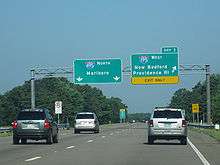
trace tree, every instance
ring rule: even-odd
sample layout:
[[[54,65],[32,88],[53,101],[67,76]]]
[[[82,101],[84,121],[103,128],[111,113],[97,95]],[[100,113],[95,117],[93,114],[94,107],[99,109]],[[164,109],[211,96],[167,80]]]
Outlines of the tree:
[[[185,89],[181,89],[175,92],[171,100],[170,106],[186,109],[186,115],[188,119],[192,119],[191,106],[192,103],[196,103],[199,104],[200,108],[200,119],[201,121],[202,117],[207,115],[207,104],[206,85],[206,81],[202,81],[204,82],[199,82],[193,87],[191,91]],[[216,74],[217,75],[213,74],[210,78],[210,82],[211,102],[211,110],[212,118],[213,122],[220,122],[220,118],[219,111],[220,107],[219,102],[219,95],[220,89],[219,91],[220,79],[220,75]]]
[[[173,108],[177,108],[185,110],[187,120],[191,120],[192,119],[191,110],[192,96],[191,94],[192,92],[184,88],[177,90],[174,94],[171,99],[171,102],[169,106]]]
[[[110,121],[114,122],[118,122],[118,113],[120,108],[124,108],[126,107],[119,98],[106,98],[100,89],[86,85],[76,85],[71,83],[65,78],[44,78],[35,81],[36,108],[46,108],[50,110],[53,115],[54,113],[55,105],[55,101],[62,101],[63,105],[63,109],[61,117],[61,122],[65,122],[67,118],[71,124],[73,124],[75,113],[83,111],[90,111],[96,113],[101,123],[107,123]],[[8,92],[3,95],[0,95],[0,125],[9,125],[15,117],[18,112],[23,109],[27,109],[31,108],[31,96],[30,81],[27,81],[22,85],[14,88]],[[58,116],[54,115],[55,119]]]
[[[213,113],[212,117],[213,123],[220,123],[220,85],[219,83],[216,96],[213,98],[213,107],[212,105],[213,109]]]

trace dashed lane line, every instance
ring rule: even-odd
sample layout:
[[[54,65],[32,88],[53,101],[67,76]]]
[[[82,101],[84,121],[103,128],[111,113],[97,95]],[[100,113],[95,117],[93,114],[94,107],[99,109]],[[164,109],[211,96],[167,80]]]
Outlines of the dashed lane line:
[[[70,147],[66,147],[66,149],[70,149],[76,147],[74,146],[68,146]]]
[[[94,141],[93,140],[89,140],[86,142],[90,143]]]
[[[37,159],[40,159],[42,157],[38,156],[40,157],[35,157],[25,160],[27,162],[33,161]]]

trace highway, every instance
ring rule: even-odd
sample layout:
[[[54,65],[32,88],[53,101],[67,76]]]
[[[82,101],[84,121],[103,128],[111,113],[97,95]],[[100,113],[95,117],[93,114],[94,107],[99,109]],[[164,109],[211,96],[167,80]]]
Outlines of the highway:
[[[73,134],[73,130],[61,130],[58,144],[47,145],[44,141],[28,141],[28,144],[12,145],[11,137],[0,137],[0,165],[46,165],[87,165],[146,165],[198,165],[207,164],[216,165],[220,165],[220,143],[205,135],[189,131],[189,141],[188,145],[180,145],[178,141],[155,141],[155,144],[151,145],[147,144],[147,128],[145,123],[137,123],[133,124],[124,124],[106,125],[101,127],[101,132],[98,134],[87,133],[77,134]]]

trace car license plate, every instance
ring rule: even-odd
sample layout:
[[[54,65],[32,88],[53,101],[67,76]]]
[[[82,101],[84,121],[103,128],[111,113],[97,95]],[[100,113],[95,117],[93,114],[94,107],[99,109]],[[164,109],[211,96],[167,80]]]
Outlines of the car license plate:
[[[171,124],[165,124],[165,128],[170,128],[171,126]]]
[[[35,125],[37,124],[28,124],[26,125],[25,125],[21,128],[26,129],[40,129]]]

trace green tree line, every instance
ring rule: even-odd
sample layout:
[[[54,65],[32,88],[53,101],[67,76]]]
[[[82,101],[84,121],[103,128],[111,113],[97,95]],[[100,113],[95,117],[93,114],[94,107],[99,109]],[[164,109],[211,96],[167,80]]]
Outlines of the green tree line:
[[[49,109],[56,119],[57,116],[54,113],[55,105],[55,101],[62,101],[63,107],[61,118],[61,122],[65,122],[68,118],[70,124],[73,124],[75,113],[85,111],[95,112],[97,115],[101,124],[106,123],[110,121],[114,123],[119,122],[119,110],[127,107],[120,98],[110,97],[112,98],[107,98],[100,89],[86,85],[77,85],[70,82],[65,78],[44,78],[36,81],[35,82],[36,108],[45,108]],[[23,109],[27,109],[31,108],[31,94],[30,81],[26,81],[23,85],[16,87],[0,96],[0,126],[5,125],[9,125],[15,119],[16,115],[19,111]]]
[[[129,113],[128,116],[128,120],[129,122],[133,122],[133,120],[136,122],[141,122],[148,121],[150,119],[151,113]]]
[[[203,82],[198,82],[193,88],[189,90],[189,89],[182,88],[176,91],[173,96],[172,95],[171,101],[169,106],[172,107],[184,109],[186,113],[186,116],[187,120],[192,121],[193,116],[191,106],[192,108],[192,104],[199,104],[200,111],[199,116],[199,120],[203,120],[205,122],[203,119],[206,119],[207,111],[207,104],[206,99],[207,101],[206,90],[206,81],[201,81]],[[218,74],[212,74],[210,80],[211,100],[211,118],[213,123],[220,123],[220,75]]]

